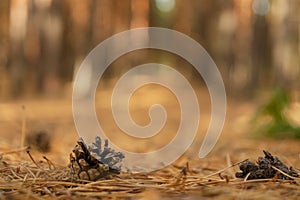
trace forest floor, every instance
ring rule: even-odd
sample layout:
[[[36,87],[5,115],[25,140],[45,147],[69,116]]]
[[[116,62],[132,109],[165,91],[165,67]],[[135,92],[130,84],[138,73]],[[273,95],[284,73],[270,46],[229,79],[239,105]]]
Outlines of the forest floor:
[[[190,149],[173,164],[157,171],[148,173],[133,173],[123,172],[119,175],[110,179],[93,182],[88,181],[84,182],[72,181],[68,178],[68,171],[69,155],[76,144],[78,137],[72,115],[72,99],[70,94],[63,98],[43,98],[18,100],[0,103],[0,129],[1,133],[0,146],[0,199],[114,199],[118,198],[127,199],[199,199],[203,198],[226,199],[300,199],[300,177],[293,180],[281,180],[277,178],[248,180],[235,177],[235,173],[239,171],[238,163],[248,159],[255,163],[259,156],[264,156],[263,149],[278,157],[288,166],[292,166],[299,174],[300,166],[300,141],[291,138],[279,139],[268,138],[257,134],[251,120],[262,100],[255,100],[249,101],[232,99],[228,99],[227,106],[227,115],[223,131],[216,145],[209,155],[202,159],[197,158],[197,153],[203,137],[210,121],[210,104],[208,95],[197,94],[200,102],[201,116],[198,136]],[[147,110],[142,106],[148,106],[157,100],[165,106],[169,117],[164,130],[167,134],[177,129],[180,113],[175,108],[179,106],[170,94],[162,95],[160,90],[153,88],[145,88],[145,90],[159,93],[152,99],[145,91],[137,92],[132,103],[132,118],[141,124],[147,124],[149,119],[142,116],[147,115]],[[96,100],[96,107],[99,120],[105,131],[119,135],[119,129],[117,129],[109,110],[109,100],[111,93],[105,90],[97,93]],[[138,146],[125,136],[118,136],[112,137],[123,142],[124,148],[141,151],[141,146],[152,150],[162,145],[174,135],[164,136],[155,137],[153,141],[142,141]],[[30,155],[20,148],[22,137],[22,132],[32,136],[43,131],[47,135],[45,143],[41,144],[41,140],[32,141]],[[293,111],[295,119],[300,119],[300,112],[299,105],[295,105]],[[47,145],[49,140],[49,147],[42,152],[38,147]]]

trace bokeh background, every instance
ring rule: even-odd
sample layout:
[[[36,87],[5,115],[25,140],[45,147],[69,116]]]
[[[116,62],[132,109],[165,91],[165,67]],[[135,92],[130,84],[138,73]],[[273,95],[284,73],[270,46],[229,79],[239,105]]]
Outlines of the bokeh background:
[[[1,100],[39,95],[60,96],[64,93],[65,86],[71,83],[77,68],[85,56],[99,43],[113,34],[133,28],[141,27],[154,26],[170,28],[186,34],[200,43],[209,53],[216,63],[222,75],[229,95],[244,97],[253,97],[258,89],[267,89],[278,85],[291,90],[299,90],[300,62],[300,24],[300,1],[260,0],[247,0],[243,1],[235,0],[224,1],[218,0],[209,1],[203,0],[188,0],[184,1],[172,0],[62,0],[0,0],[0,98]],[[121,71],[125,71],[139,56],[134,55],[125,60],[124,64],[109,72],[107,76],[113,76]],[[194,71],[189,71],[188,75],[193,76]],[[183,68],[184,64],[175,62]]]

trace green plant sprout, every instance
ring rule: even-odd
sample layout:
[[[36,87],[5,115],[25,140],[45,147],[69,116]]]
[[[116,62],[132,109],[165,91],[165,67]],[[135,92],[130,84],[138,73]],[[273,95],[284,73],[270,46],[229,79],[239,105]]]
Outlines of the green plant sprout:
[[[299,138],[300,140],[300,127],[297,127],[291,124],[287,118],[284,113],[285,109],[289,107],[291,104],[290,96],[289,96],[287,91],[281,88],[276,88],[278,89],[275,89],[273,94],[270,99],[266,104],[262,106],[254,118],[254,122],[256,122],[263,117],[270,117],[270,121],[264,124],[259,126],[258,131],[269,136],[274,137],[290,137]]]

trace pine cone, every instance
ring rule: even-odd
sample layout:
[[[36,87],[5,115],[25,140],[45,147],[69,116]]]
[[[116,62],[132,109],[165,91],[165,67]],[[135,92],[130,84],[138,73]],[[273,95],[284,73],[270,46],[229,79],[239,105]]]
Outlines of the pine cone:
[[[94,142],[87,146],[81,137],[79,139],[70,156],[70,167],[73,175],[74,175],[75,179],[79,178],[79,179],[95,181],[97,180],[111,177],[112,175],[119,174],[121,170],[122,159],[124,158],[124,154],[121,152],[116,152],[112,149],[108,147],[108,140],[105,140],[104,149],[101,148],[101,138],[97,136]]]

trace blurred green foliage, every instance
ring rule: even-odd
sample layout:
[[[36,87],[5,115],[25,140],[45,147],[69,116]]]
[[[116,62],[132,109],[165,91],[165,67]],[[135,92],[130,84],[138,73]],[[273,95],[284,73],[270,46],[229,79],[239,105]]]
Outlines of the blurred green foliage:
[[[266,123],[261,123],[263,124],[258,127],[258,132],[273,137],[288,137],[299,138],[300,140],[300,127],[297,127],[291,124],[285,115],[284,112],[291,104],[290,96],[289,95],[287,91],[281,88],[278,88],[274,90],[273,94],[268,102],[260,108],[258,112],[254,118],[254,122],[258,124],[258,120],[261,120],[266,117],[269,117],[270,119],[271,120]]]

